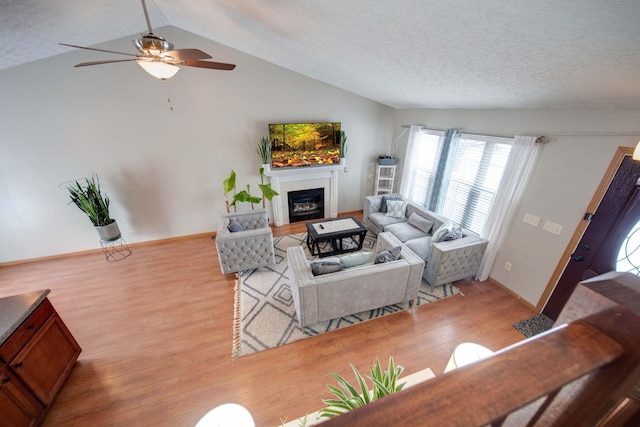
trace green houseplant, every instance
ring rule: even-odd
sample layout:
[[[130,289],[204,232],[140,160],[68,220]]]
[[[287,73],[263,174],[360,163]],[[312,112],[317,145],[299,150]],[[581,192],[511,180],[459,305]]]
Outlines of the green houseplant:
[[[402,366],[395,364],[393,357],[390,357],[387,369],[383,371],[378,358],[370,371],[370,375],[365,377],[351,364],[350,365],[356,377],[356,385],[352,385],[343,377],[334,373],[328,374],[338,381],[339,387],[329,384],[327,385],[336,399],[321,400],[328,406],[315,413],[299,418],[288,424],[298,427],[303,427],[322,423],[321,418],[332,418],[396,392],[402,390],[407,382],[398,383],[399,377],[404,370]],[[367,383],[366,377],[373,383],[370,387]],[[282,421],[283,426],[286,421]]]
[[[260,140],[257,145],[257,153],[259,154],[262,164],[266,165],[270,164],[271,160],[271,142],[268,137],[262,136]]]
[[[341,130],[339,132],[340,158],[342,159],[346,158],[347,150],[347,137],[345,131]]]
[[[223,190],[226,208],[227,213],[230,213],[230,205],[228,197],[228,193],[235,190],[236,186],[236,173],[232,170],[228,178],[223,181]],[[235,204],[234,207],[235,209]]]
[[[82,211],[86,214],[98,232],[99,235],[102,240],[114,240],[120,237],[120,232],[115,219],[111,218],[109,212],[109,207],[110,201],[108,196],[102,194],[98,177],[95,173],[91,178],[85,178],[84,182],[76,181],[67,187],[72,202]]]
[[[238,202],[249,202],[253,211],[254,205],[262,202],[263,209],[266,205],[265,199],[271,201],[273,197],[279,195],[269,184],[264,184],[264,168],[260,167],[259,171],[261,183],[258,185],[261,192],[261,197],[254,196],[250,194],[250,185],[247,184],[246,189],[239,192],[235,193],[236,185],[236,173],[232,170],[229,177],[223,180],[223,189],[227,213],[230,213],[230,208],[232,207],[236,210]],[[228,193],[232,192],[233,190],[234,192],[231,203],[229,202]]]
[[[264,181],[264,167],[260,167],[259,171],[261,183],[258,185],[261,191],[262,197],[262,207],[266,208],[265,199],[271,201],[274,196],[278,196],[280,194],[274,190],[269,183],[265,184]]]
[[[405,383],[398,384],[398,379],[404,369],[401,365],[395,365],[393,357],[390,357],[387,369],[383,371],[378,358],[374,364],[370,371],[370,375],[365,377],[372,381],[372,387],[370,388],[362,374],[351,363],[350,365],[356,377],[357,385],[352,385],[340,375],[333,373],[329,373],[333,378],[337,380],[339,387],[329,384],[327,386],[335,397],[335,399],[327,399],[322,402],[329,406],[318,411],[320,416],[329,418],[337,416],[356,408],[401,390],[404,387]]]

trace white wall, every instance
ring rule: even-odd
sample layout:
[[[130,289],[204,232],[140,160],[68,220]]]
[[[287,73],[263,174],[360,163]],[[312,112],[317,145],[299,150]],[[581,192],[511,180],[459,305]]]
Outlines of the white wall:
[[[178,47],[196,47],[212,55],[216,61],[236,63],[238,68],[231,72],[184,68],[164,86],[132,62],[80,68],[72,68],[78,62],[112,59],[115,55],[79,50],[55,57],[0,71],[0,127],[2,134],[0,141],[0,262],[28,259],[95,248],[99,247],[97,236],[89,220],[76,208],[68,204],[68,196],[60,184],[97,173],[112,202],[111,212],[129,243],[213,231],[224,208],[222,181],[234,169],[238,175],[238,185],[251,184],[257,194],[259,158],[254,149],[259,137],[268,134],[268,123],[295,121],[340,121],[349,138],[348,173],[340,172],[339,212],[361,209],[363,196],[370,193],[373,160],[378,153],[386,152],[392,133],[393,109],[274,65],[173,27],[155,30]],[[105,49],[134,53],[131,41],[136,35],[98,46]],[[175,110],[169,110],[167,91]],[[81,44],[82,40],[63,40]]]
[[[516,221],[510,226],[507,239],[499,254],[489,275],[533,305],[537,305],[562,254],[569,242],[615,153],[618,146],[634,147],[640,136],[639,111],[479,110],[397,110],[393,135],[402,134],[401,124],[420,124],[442,129],[455,128],[484,134],[529,135],[541,135],[550,136],[551,142],[544,145],[527,192],[519,208]],[[561,235],[554,235],[541,229],[546,220],[563,225]],[[522,222],[525,211],[541,217],[540,224],[537,228]],[[399,157],[403,157],[407,139],[406,133],[400,140]],[[513,266],[510,272],[504,271],[503,266],[508,260]],[[576,135],[619,135],[615,136],[569,136]]]
[[[237,63],[236,70],[229,72],[184,68],[164,86],[132,63],[73,68],[78,62],[112,58],[109,54],[77,50],[67,54],[0,71],[0,222],[0,263],[99,248],[97,236],[86,216],[68,203],[66,191],[58,187],[64,182],[98,173],[104,188],[112,200],[112,213],[130,243],[216,230],[218,216],[225,210],[221,183],[233,167],[238,174],[238,185],[251,184],[257,191],[259,160],[254,146],[272,122],[329,120],[341,122],[349,137],[348,172],[340,172],[340,212],[362,209],[363,196],[372,192],[375,157],[388,153],[390,142],[402,134],[401,124],[422,124],[440,128],[458,128],[481,133],[549,135],[552,141],[544,147],[532,182],[490,275],[535,306],[617,147],[635,145],[640,134],[637,124],[640,112],[590,111],[426,110],[395,110],[170,26],[155,31],[179,47],[199,47],[219,61]],[[565,226],[558,237],[520,221],[526,211]],[[104,44],[101,48],[130,52],[133,36]],[[636,132],[636,136],[566,136],[570,134],[620,134]],[[398,154],[402,161],[407,134],[401,138]],[[502,269],[506,260],[514,265],[509,273]],[[166,91],[171,95],[174,111],[170,111]]]

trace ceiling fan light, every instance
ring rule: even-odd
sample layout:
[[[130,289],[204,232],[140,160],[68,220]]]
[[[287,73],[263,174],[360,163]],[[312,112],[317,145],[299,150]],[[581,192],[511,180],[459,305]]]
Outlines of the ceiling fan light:
[[[180,69],[178,66],[173,65],[169,64],[159,61],[137,61],[138,64],[148,73],[154,77],[164,80],[168,79],[174,76]]]
[[[640,160],[640,141],[639,141],[633,153],[632,158],[634,160]]]

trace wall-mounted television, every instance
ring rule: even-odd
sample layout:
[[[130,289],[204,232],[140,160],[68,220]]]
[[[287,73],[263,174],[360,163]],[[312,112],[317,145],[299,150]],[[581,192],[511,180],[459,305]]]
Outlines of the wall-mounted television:
[[[269,124],[269,136],[271,143],[271,167],[274,168],[340,164],[340,122],[318,122],[316,123],[291,123]]]

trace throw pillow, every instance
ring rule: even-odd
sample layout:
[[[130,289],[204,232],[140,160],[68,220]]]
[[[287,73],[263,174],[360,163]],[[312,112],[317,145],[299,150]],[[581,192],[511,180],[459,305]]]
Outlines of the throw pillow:
[[[229,222],[228,229],[231,232],[237,232],[242,231],[245,229],[243,227],[237,220],[233,219]]]
[[[463,237],[463,233],[461,227],[458,227],[451,230],[451,231],[444,235],[444,237],[440,240],[443,241],[450,241],[462,238]]]
[[[379,212],[386,213],[387,213],[387,201],[391,200],[394,201],[403,199],[399,196],[388,196],[384,195],[386,196],[382,196],[382,201],[380,207]]]
[[[434,224],[434,222],[425,218],[414,212],[409,216],[408,223],[417,228],[426,234],[429,234]]]
[[[310,264],[313,276],[316,276],[335,272],[343,270],[343,265],[338,261],[312,261]]]
[[[433,233],[431,243],[437,243],[441,241],[445,235],[453,230],[453,223],[450,221],[448,221],[444,223]]]
[[[400,245],[387,250],[385,250],[378,253],[375,259],[375,264],[378,264],[392,261],[400,259],[401,249]]]
[[[371,262],[373,257],[371,252],[356,252],[340,257],[340,261],[345,268],[353,267]]]
[[[386,215],[397,218],[404,218],[406,212],[407,202],[400,200],[395,201],[391,200],[387,200],[387,211]]]

